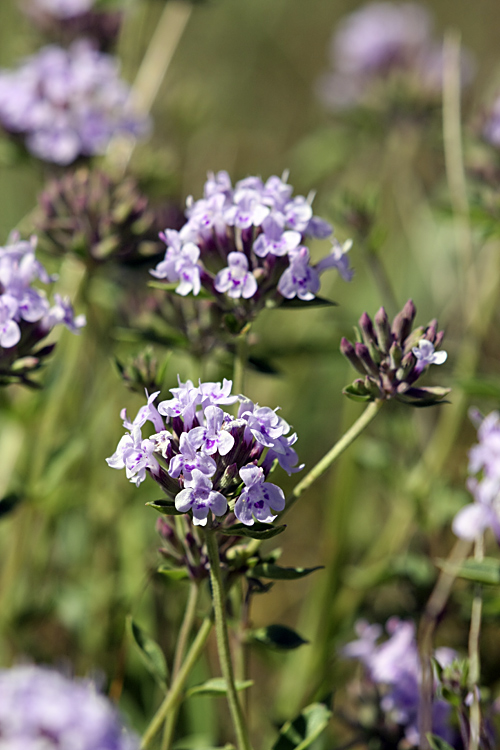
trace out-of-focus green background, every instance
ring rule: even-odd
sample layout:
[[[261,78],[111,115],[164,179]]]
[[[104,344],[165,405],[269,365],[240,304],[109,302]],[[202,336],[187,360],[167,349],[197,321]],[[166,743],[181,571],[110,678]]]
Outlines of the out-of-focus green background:
[[[338,647],[352,636],[352,622],[360,615],[383,622],[390,614],[418,618],[436,575],[428,557],[445,557],[452,543],[449,522],[468,497],[464,487],[467,450],[476,434],[464,417],[469,400],[487,411],[496,405],[496,396],[464,396],[456,369],[459,356],[468,377],[462,304],[456,233],[448,208],[439,109],[432,123],[419,127],[406,123],[371,133],[335,120],[316,97],[317,79],[329,69],[328,45],[338,19],[361,4],[323,0],[216,0],[196,5],[153,108],[154,132],[150,141],[137,147],[131,165],[157,199],[199,197],[208,170],[228,169],[234,181],[253,173],[265,177],[288,169],[296,194],[316,190],[315,212],[334,223],[341,241],[350,236],[340,208],[346,192],[376,200],[380,242],[377,256],[396,300],[384,296],[365,247],[354,244],[350,257],[357,274],[349,285],[333,273],[323,276],[322,294],[339,302],[338,308],[264,312],[254,328],[256,351],[270,355],[280,374],[248,373],[246,394],[263,405],[278,406],[300,436],[296,448],[309,469],[355,419],[363,407],[346,400],[340,391],[355,375],[337,351],[342,334],[349,336],[363,309],[372,314],[384,303],[392,315],[411,296],[417,304],[419,325],[436,316],[447,330],[448,363],[427,376],[428,382],[454,385],[450,405],[419,411],[390,404],[355,446],[300,501],[287,518],[288,530],[280,539],[283,565],[326,566],[312,578],[292,583],[278,582],[269,594],[256,598],[251,616],[256,627],[276,621],[294,627],[311,643],[288,655],[251,652],[251,674],[257,681],[250,698],[253,728],[263,740],[304,701],[339,686],[349,670],[337,657]],[[41,376],[45,390],[34,394],[12,386],[0,395],[0,491],[17,491],[24,498],[16,512],[0,522],[0,655],[3,666],[25,658],[44,663],[70,663],[77,674],[98,671],[140,731],[161,698],[123,632],[128,612],[171,653],[176,623],[186,598],[183,584],[166,583],[153,574],[158,559],[154,512],[143,505],[159,495],[150,482],[137,489],[105,465],[121,434],[120,409],[125,405],[133,415],[143,400],[123,387],[112,358],[139,350],[120,336],[114,308],[123,302],[120,273],[100,272],[89,291],[88,327],[78,338],[62,332],[55,356]],[[465,138],[471,142],[478,116],[500,81],[500,7],[495,0],[441,0],[425,5],[434,16],[436,37],[453,28],[476,59],[476,78],[464,98]],[[31,212],[49,168],[13,158],[7,143],[0,142],[0,241]],[[130,5],[118,46],[124,77],[132,81],[164,6],[160,1],[135,0]],[[2,0],[0,7],[0,65],[10,67],[43,43],[12,0]],[[224,740],[224,704],[200,699],[186,703],[183,730],[200,733],[198,748]],[[475,329],[479,372],[498,383],[498,313],[493,304],[480,337]],[[500,660],[496,624],[500,604],[492,593],[486,601],[485,680],[494,685]],[[470,597],[467,587],[460,588],[445,635],[450,646],[465,648]],[[76,261],[67,258],[60,269],[59,288],[76,293],[83,273]],[[176,376],[199,378],[189,358],[173,353],[165,387],[175,386]],[[498,255],[498,243],[489,242],[478,256],[480,271]],[[218,668],[213,645],[195,680]],[[328,251],[328,243],[315,242],[311,252],[316,259]],[[297,480],[284,476],[279,479],[288,492]],[[145,273],[132,283],[146,284]],[[211,376],[226,375],[212,366]]]

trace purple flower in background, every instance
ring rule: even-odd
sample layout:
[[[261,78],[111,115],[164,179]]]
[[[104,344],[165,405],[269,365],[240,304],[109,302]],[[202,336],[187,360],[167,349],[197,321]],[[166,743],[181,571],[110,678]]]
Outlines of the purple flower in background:
[[[255,520],[270,524],[285,505],[284,493],[278,486],[265,481],[274,467],[275,459],[290,474],[301,469],[296,451],[291,447],[298,440],[295,433],[289,435],[291,426],[272,409],[254,404],[243,396],[231,396],[231,381],[200,383],[196,388],[190,380],[183,384],[179,379],[179,386],[171,389],[172,399],[161,401],[156,409],[154,402],[160,393],[151,394],[146,405],[141,407],[132,421],[123,409],[121,414],[126,432],[120,441],[114,454],[106,460],[110,468],[125,469],[128,478],[138,486],[149,475],[158,483],[179,512],[192,512],[194,525],[205,525],[210,513],[218,517],[225,515],[230,502],[237,518],[245,525],[252,525]],[[238,400],[240,404],[237,418],[225,412],[220,405],[233,403]],[[148,421],[152,423],[155,433],[143,436]]]
[[[90,10],[95,5],[95,0],[34,0],[34,4],[40,9],[60,18],[70,18],[84,13]]]
[[[380,708],[388,721],[393,722],[401,727],[409,746],[419,746],[418,717],[420,677],[420,664],[414,624],[394,617],[385,624],[389,638],[381,643],[377,643],[383,631],[379,625],[371,625],[364,621],[357,621],[355,629],[359,639],[346,645],[341,651],[345,657],[358,659],[364,665],[368,681],[377,687],[380,698]],[[432,732],[449,743],[454,742],[455,734],[450,723],[451,705],[440,699],[434,699],[432,710]],[[451,663],[456,657],[455,652],[447,648],[435,650],[435,659],[443,667]]]
[[[467,485],[474,498],[474,503],[468,505],[461,509],[455,517],[452,526],[454,533],[461,538],[472,541],[484,532],[487,528],[491,528],[500,545],[500,414],[496,410],[484,418],[479,425],[478,432],[479,443],[473,446],[469,453],[469,477]]]
[[[139,750],[139,740],[125,729],[122,719],[111,703],[103,696],[98,694],[91,683],[83,680],[72,680],[51,669],[32,666],[21,666],[0,671],[0,746],[6,750],[77,750]]]
[[[68,50],[54,45],[45,47],[36,54],[26,59],[17,71],[0,71],[0,123],[8,132],[24,135],[27,149],[40,159],[64,165],[70,164],[80,156],[91,156],[104,153],[112,137],[120,132],[142,138],[148,131],[148,122],[134,115],[128,106],[129,88],[118,76],[118,64],[114,58],[98,51],[86,39],[72,43]]]
[[[378,82],[396,78],[409,90],[431,99],[441,92],[443,66],[442,45],[433,39],[431,19],[426,9],[417,3],[409,2],[397,3],[380,1],[368,3],[340,21],[331,42],[330,49],[330,60],[333,71],[320,78],[318,89],[319,96],[328,108],[341,109],[359,105],[368,101]],[[462,54],[462,82],[468,82],[472,76],[473,66],[470,56],[466,52]]]
[[[240,329],[267,304],[273,307],[295,297],[306,302],[312,300],[320,288],[319,273],[330,268],[337,268],[344,280],[350,280],[352,273],[343,254],[347,251],[347,245],[341,246],[334,240],[334,250],[316,265],[312,265],[308,248],[304,244],[308,236],[324,240],[332,234],[332,226],[312,213],[312,197],[292,196],[293,189],[287,182],[287,175],[270,177],[265,183],[258,177],[249,177],[233,185],[226,171],[215,174],[210,173],[204,189],[204,197],[196,201],[191,197],[187,200],[186,223],[179,232],[167,230],[159,235],[167,247],[164,259],[150,272],[154,277],[175,283],[182,279],[181,266],[188,255],[190,278],[176,289],[176,293],[198,295],[203,287],[223,313],[231,312]]]

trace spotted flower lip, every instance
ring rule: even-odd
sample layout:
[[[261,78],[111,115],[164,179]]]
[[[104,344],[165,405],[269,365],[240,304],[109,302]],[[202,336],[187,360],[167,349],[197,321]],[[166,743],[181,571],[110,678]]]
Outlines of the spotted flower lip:
[[[397,315],[391,325],[383,307],[376,313],[373,322],[365,311],[359,320],[359,338],[363,339],[354,343],[343,337],[340,348],[341,352],[362,376],[344,389],[343,393],[354,400],[367,401],[395,399],[414,406],[429,406],[440,402],[449,393],[450,389],[441,387],[418,387],[415,382],[431,364],[443,364],[447,358],[447,353],[439,350],[444,335],[444,331],[437,332],[437,321],[433,320],[425,327],[413,329],[413,324],[416,314],[416,308],[410,299]]]
[[[230,312],[244,323],[250,321],[264,305],[275,306],[296,298],[304,303],[313,300],[320,289],[320,273],[335,267],[344,280],[351,280],[352,274],[347,254],[351,243],[340,244],[332,235],[333,229],[326,221],[314,215],[310,198],[292,195],[294,189],[288,183],[286,174],[281,177],[272,176],[265,181],[258,177],[247,177],[233,185],[227,172],[209,173],[204,190],[204,197],[198,200],[188,198],[186,211],[187,221],[179,231],[165,230],[160,236],[167,246],[164,258],[150,273],[156,278],[176,285],[175,292],[181,295],[207,293],[224,312]],[[332,239],[331,253],[314,265],[306,244],[307,238]]]
[[[289,475],[302,469],[293,446],[297,439],[296,433],[290,434],[290,426],[275,410],[255,404],[244,396],[231,395],[232,381],[199,383],[197,387],[190,381],[179,381],[178,387],[171,389],[172,398],[155,403],[160,393],[147,394],[147,402],[132,421],[123,409],[121,415],[126,432],[120,441],[114,454],[106,460],[111,468],[126,470],[127,479],[138,486],[150,475],[161,487],[179,513],[191,513],[195,525],[206,526],[209,517],[224,517],[229,507],[234,508],[234,513],[240,522],[250,527],[255,521],[271,523],[285,504],[284,494],[280,487],[267,481],[276,461]],[[220,406],[240,402],[237,417],[228,414]],[[144,438],[143,431],[149,421],[156,433]]]

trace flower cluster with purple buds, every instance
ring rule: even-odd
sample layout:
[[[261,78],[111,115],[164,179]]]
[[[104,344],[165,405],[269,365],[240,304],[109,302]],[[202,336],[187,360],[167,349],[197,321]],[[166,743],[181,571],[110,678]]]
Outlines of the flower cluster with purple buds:
[[[372,321],[365,311],[359,320],[358,340],[354,345],[344,337],[341,342],[340,350],[358,372],[363,375],[363,379],[357,379],[344,389],[344,394],[356,400],[367,401],[394,399],[415,406],[426,406],[435,404],[448,394],[451,389],[439,387],[416,387],[415,383],[424,371],[432,364],[443,364],[447,357],[447,353],[439,350],[445,332],[437,330],[437,320],[433,320],[425,327],[412,328],[416,313],[416,309],[411,299],[397,315],[391,326],[384,307],[380,308]]]
[[[180,231],[166,230],[161,236],[167,246],[165,257],[151,273],[155,278],[175,284],[177,293],[198,295],[202,288],[224,309],[233,312],[239,320],[248,321],[266,304],[272,306],[295,298],[306,302],[314,299],[320,288],[320,274],[328,268],[336,268],[346,281],[353,277],[346,254],[352,243],[340,244],[334,237],[330,254],[315,264],[311,263],[309,249],[304,243],[306,237],[325,239],[332,235],[332,226],[312,213],[311,199],[292,195],[293,190],[284,177],[271,176],[264,184],[260,177],[249,177],[237,182],[233,189],[229,175],[222,171],[215,174],[209,174],[202,199],[195,201],[190,197],[187,202],[187,222]]]
[[[24,136],[27,149],[34,155],[43,160],[63,165],[71,164],[79,157],[87,157],[104,153],[112,137],[119,133],[126,133],[136,137],[143,137],[148,132],[148,121],[135,115],[128,106],[129,86],[119,78],[117,61],[111,56],[100,52],[87,40],[80,40],[73,43],[67,50],[54,45],[44,47],[36,54],[26,59],[16,71],[0,71],[0,123],[7,132]]]
[[[491,529],[500,545],[500,412],[494,411],[484,418],[478,413],[472,414],[474,420],[478,425],[478,443],[472,447],[469,453],[469,477],[467,486],[474,498],[474,502],[466,506],[458,512],[453,522],[453,530],[456,535],[464,539],[472,541],[482,534],[487,528]]]
[[[409,91],[432,97],[440,93],[442,87],[443,65],[443,46],[432,38],[430,16],[423,6],[413,2],[397,3],[380,1],[369,3],[355,11],[341,21],[331,43],[330,56],[333,71],[323,76],[319,83],[319,94],[325,105],[332,109],[344,109],[368,102],[378,83],[393,79],[401,81]],[[470,79],[473,68],[470,55],[462,53],[462,80]]]
[[[122,719],[109,701],[97,692],[91,683],[81,680],[72,680],[51,669],[32,666],[21,666],[0,671],[0,746],[6,750],[22,749],[29,750],[100,750],[139,750],[139,740],[124,727]]]
[[[110,468],[125,469],[129,480],[139,486],[149,473],[175,505],[175,510],[180,513],[191,513],[195,525],[205,526],[210,513],[219,518],[231,510],[241,523],[251,527],[255,520],[269,524],[284,507],[286,499],[280,487],[266,481],[276,462],[290,475],[304,467],[297,466],[298,458],[293,446],[298,438],[295,433],[289,435],[290,427],[272,408],[259,406],[243,396],[231,394],[232,381],[225,380],[221,383],[200,383],[196,386],[190,381],[183,383],[179,380],[179,387],[170,389],[173,398],[154,404],[160,392],[152,393],[133,421],[129,420],[125,409],[120,413],[127,432],[121,439],[115,452],[107,461]],[[238,402],[239,406],[237,417],[229,415],[220,407]],[[147,421],[153,425],[154,433],[145,438],[141,433]]]
[[[383,631],[381,625],[371,625],[365,621],[358,621],[355,628],[359,639],[348,644],[341,650],[345,657],[358,659],[365,666],[367,681],[377,688],[383,719],[383,726],[377,728],[377,734],[401,734],[405,741],[404,747],[415,747],[419,745],[418,716],[420,685],[420,665],[414,623],[393,617],[385,624],[389,638],[382,643],[377,643]],[[435,697],[432,707],[432,732],[449,743],[455,742],[456,734],[451,725],[451,706],[445,701]],[[456,653],[450,648],[438,648],[434,654],[435,661],[442,667],[450,665],[456,659]]]
[[[38,368],[42,359],[52,351],[53,345],[34,351],[34,347],[44,339],[56,325],[63,324],[75,334],[85,325],[85,315],[75,316],[69,300],[54,294],[55,304],[51,305],[44,291],[32,286],[33,282],[38,280],[46,284],[52,283],[56,277],[49,275],[44,267],[35,257],[36,237],[32,237],[29,241],[22,241],[14,233],[6,246],[0,248],[0,382],[4,384],[16,379],[31,385],[26,375]]]

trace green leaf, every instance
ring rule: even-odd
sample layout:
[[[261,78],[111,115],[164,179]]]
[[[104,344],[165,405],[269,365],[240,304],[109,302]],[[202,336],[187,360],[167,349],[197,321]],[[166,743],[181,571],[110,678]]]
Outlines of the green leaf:
[[[175,508],[175,502],[172,500],[165,500],[161,499],[156,501],[147,502],[146,505],[153,508],[163,515],[183,515],[183,513],[179,511]]]
[[[257,565],[250,571],[251,575],[257,577],[262,577],[277,580],[295,580],[306,576],[315,571],[323,568],[325,566],[318,566],[311,568],[303,568],[281,567],[272,563],[265,562]]]
[[[163,576],[171,580],[176,581],[185,580],[189,578],[188,571],[184,568],[172,568],[165,565],[157,567],[157,572]]]
[[[18,506],[22,499],[20,496],[14,493],[12,493],[0,499],[0,518],[9,514]]]
[[[212,678],[201,684],[194,686],[186,691],[186,698],[194,696],[223,696],[227,694],[227,686],[225,678]],[[253,685],[253,680],[246,680],[244,681],[236,681],[235,686],[237,691],[245,690]]]
[[[271,750],[304,750],[309,747],[321,734],[326,728],[331,717],[332,713],[328,707],[320,703],[316,703],[308,706],[295,719],[284,724],[275,743],[274,743]]]
[[[290,309],[318,307],[333,306],[338,306],[338,303],[321,297],[315,297],[314,299],[307,301],[296,297],[291,299],[284,299],[277,307],[277,309]]]
[[[268,647],[278,650],[293,650],[307,643],[299,634],[287,626],[275,624],[255,630],[250,633],[250,639]]]
[[[149,637],[141,627],[135,623],[130,614],[127,618],[127,627],[138,649],[138,653],[147,669],[162,689],[165,690],[168,676],[168,670],[165,658],[162,649],[153,639]]]
[[[445,740],[438,736],[428,733],[426,736],[430,746],[432,750],[453,750],[452,746],[448,744]]]
[[[359,402],[366,402],[374,400],[371,394],[367,393],[362,395],[354,385],[348,385],[343,389],[342,393],[346,396],[352,400]]]
[[[217,528],[217,532],[229,536],[240,536],[263,540],[269,539],[282,533],[285,529],[287,525],[273,526],[272,525],[256,522],[251,527],[241,523],[228,527],[221,527]]]
[[[494,558],[485,557],[482,561],[471,559],[465,561],[461,566],[457,572],[454,567],[445,560],[439,560],[437,564],[443,570],[459,577],[479,583],[495,585],[500,584],[500,561]]]

